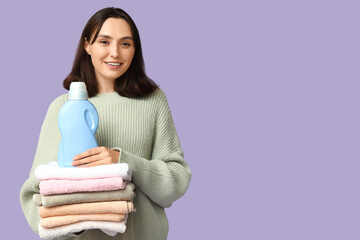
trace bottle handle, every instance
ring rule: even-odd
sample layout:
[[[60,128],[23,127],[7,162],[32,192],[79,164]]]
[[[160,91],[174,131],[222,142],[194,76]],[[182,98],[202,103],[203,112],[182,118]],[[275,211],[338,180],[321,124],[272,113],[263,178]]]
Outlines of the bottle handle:
[[[98,126],[98,116],[97,112],[94,112],[94,110],[90,110],[86,109],[84,115],[85,113],[85,119],[88,126],[93,134],[95,134],[96,131]]]

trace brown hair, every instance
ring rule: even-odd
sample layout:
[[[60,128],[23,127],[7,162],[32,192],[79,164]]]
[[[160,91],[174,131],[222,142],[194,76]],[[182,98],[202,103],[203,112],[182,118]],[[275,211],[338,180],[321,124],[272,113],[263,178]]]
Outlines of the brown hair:
[[[88,91],[89,97],[95,96],[98,92],[98,86],[91,58],[84,49],[85,38],[91,40],[91,35],[95,32],[92,42],[90,44],[94,43],[105,20],[109,18],[123,18],[130,26],[133,36],[135,51],[134,56],[128,70],[123,75],[116,79],[114,86],[115,91],[122,96],[132,98],[136,98],[145,96],[155,91],[159,86],[146,75],[139,33],[137,28],[133,20],[126,12],[119,8],[109,7],[100,10],[93,15],[88,21],[84,28],[79,41],[72,69],[70,73],[63,82],[63,85],[65,89],[69,90],[71,82],[78,81],[85,82]]]

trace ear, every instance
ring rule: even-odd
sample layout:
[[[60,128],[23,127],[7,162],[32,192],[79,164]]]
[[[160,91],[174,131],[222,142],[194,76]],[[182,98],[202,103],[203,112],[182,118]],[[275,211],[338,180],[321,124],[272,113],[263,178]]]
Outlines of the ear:
[[[90,42],[89,44],[86,38],[85,39],[84,48],[86,52],[90,55],[91,55],[90,48]]]

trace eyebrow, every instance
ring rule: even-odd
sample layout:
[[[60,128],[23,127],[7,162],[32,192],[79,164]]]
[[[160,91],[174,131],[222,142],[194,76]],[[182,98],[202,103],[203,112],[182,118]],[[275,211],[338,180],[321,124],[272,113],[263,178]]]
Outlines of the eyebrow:
[[[107,35],[99,34],[97,38],[106,38],[113,39],[111,36]],[[129,36],[124,36],[126,37],[123,37],[119,40],[123,40],[128,39],[133,40],[133,38]]]

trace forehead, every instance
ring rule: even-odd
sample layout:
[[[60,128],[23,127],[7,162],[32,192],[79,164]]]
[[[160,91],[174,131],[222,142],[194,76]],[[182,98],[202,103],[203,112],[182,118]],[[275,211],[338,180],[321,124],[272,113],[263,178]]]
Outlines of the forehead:
[[[128,36],[133,37],[132,34],[130,26],[124,19],[120,18],[108,18],[103,24],[99,32],[99,35],[107,35],[113,37],[111,38],[119,39],[123,37]]]

